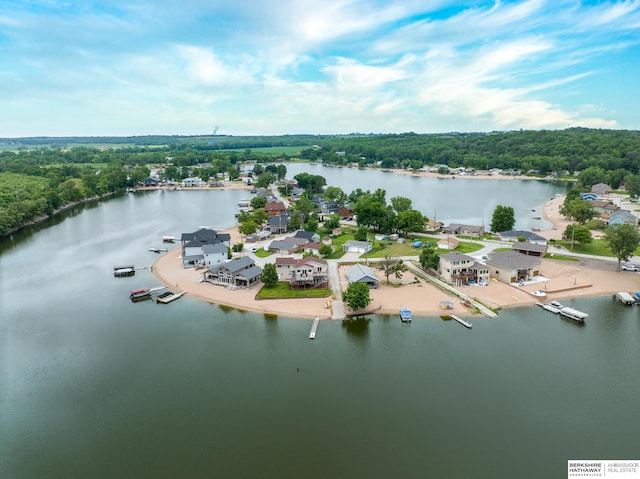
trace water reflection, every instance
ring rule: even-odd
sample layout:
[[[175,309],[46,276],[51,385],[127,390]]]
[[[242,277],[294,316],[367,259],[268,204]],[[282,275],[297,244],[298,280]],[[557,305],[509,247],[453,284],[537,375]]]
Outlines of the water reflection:
[[[342,321],[342,326],[347,332],[351,336],[356,337],[363,338],[367,336],[369,332],[369,327],[371,320],[371,318],[363,316],[359,316],[347,319]]]

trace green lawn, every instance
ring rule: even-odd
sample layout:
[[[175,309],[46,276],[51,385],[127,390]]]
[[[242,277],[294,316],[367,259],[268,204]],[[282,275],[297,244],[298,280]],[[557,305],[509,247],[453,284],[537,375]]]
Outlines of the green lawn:
[[[332,291],[328,288],[321,288],[298,290],[293,290],[288,282],[279,282],[276,286],[272,287],[263,286],[256,296],[256,299],[276,299],[299,298],[320,298],[329,297]]]
[[[263,258],[268,257],[274,254],[274,252],[270,251],[265,251],[264,248],[260,247],[255,253],[256,256],[260,258]]]
[[[554,246],[564,248],[568,251],[572,251],[574,253],[608,257],[615,257],[608,246],[607,242],[601,239],[594,239],[591,244],[584,245],[574,244],[573,249],[571,249],[571,241],[560,240],[556,240]]]

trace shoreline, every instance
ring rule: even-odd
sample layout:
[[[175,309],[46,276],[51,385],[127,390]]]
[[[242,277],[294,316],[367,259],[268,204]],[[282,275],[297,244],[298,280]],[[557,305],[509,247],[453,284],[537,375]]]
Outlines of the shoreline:
[[[529,284],[521,287],[493,281],[488,286],[460,286],[457,290],[493,309],[504,309],[525,306],[532,306],[536,303],[562,299],[614,295],[619,291],[634,291],[640,288],[634,273],[615,272],[616,263],[605,259],[580,259],[576,261],[562,261],[547,257],[542,259],[540,272],[548,281]],[[243,311],[289,317],[331,319],[331,311],[325,308],[327,301],[335,299],[335,293],[326,298],[278,299],[256,300],[255,296],[261,284],[248,289],[230,290],[223,286],[200,283],[201,273],[193,269],[184,269],[179,258],[180,251],[179,247],[162,255],[154,261],[152,269],[154,275],[171,289],[188,291],[187,295],[210,303]],[[380,283],[379,288],[370,290],[372,302],[366,310],[376,314],[397,315],[402,307],[410,309],[413,315],[436,317],[453,314],[466,317],[479,315],[463,305],[459,298],[453,296],[409,272],[401,279],[393,279],[387,285],[383,276],[376,270]],[[548,239],[560,239],[568,222],[558,213],[565,195],[559,195],[544,203],[541,208],[544,219],[551,223],[552,227],[536,233]],[[236,226],[221,231],[230,234],[232,243],[241,240]],[[341,290],[345,289],[347,284],[344,267],[339,266]],[[453,310],[440,309],[440,300],[453,302]],[[532,296],[531,291],[547,289],[547,298]],[[231,183],[231,187],[246,189],[252,188],[239,182]],[[487,176],[483,179],[520,179],[516,177],[498,178],[494,176]]]

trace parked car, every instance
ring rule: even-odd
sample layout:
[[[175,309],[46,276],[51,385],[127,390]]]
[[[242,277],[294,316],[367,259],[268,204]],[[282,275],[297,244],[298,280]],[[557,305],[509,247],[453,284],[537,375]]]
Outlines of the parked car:
[[[630,263],[626,263],[620,268],[624,271],[640,271],[640,268]]]

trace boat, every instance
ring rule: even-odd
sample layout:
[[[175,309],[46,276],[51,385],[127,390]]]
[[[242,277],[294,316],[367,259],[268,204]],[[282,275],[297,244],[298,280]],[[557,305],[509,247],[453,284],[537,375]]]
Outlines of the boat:
[[[165,252],[169,251],[166,249],[168,248],[149,248],[149,251],[156,253]]]
[[[129,265],[125,266],[115,266],[113,270],[115,272],[113,273],[115,277],[120,277],[131,276],[135,274],[135,267],[132,265]]]
[[[166,243],[174,243],[177,239],[176,237],[172,236],[163,236],[162,239],[163,242]]]
[[[536,291],[531,291],[530,294],[534,296],[543,298],[547,297],[547,293],[541,290],[534,290]]]
[[[175,293],[167,292],[160,294],[156,300],[157,303],[167,304],[172,302],[178,299],[188,292],[186,290],[179,293]]]
[[[147,287],[142,287],[144,288],[140,288],[131,290],[130,295],[130,299],[133,301],[142,300],[151,298],[151,288]]]
[[[402,322],[411,322],[412,320],[411,313],[409,309],[405,308],[401,308],[400,311],[400,317]]]

